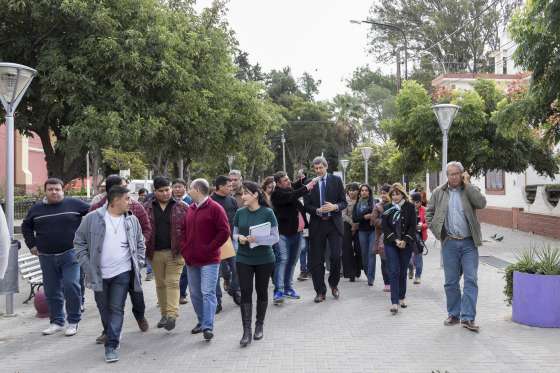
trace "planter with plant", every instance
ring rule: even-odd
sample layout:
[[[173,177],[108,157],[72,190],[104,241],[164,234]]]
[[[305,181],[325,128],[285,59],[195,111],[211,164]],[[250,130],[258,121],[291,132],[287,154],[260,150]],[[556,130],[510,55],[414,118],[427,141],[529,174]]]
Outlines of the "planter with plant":
[[[513,321],[526,325],[542,327],[560,327],[560,248],[545,247],[541,249],[531,249],[525,252],[519,257],[517,262],[508,266],[505,272],[506,283],[504,292],[508,303],[512,306],[512,315]]]

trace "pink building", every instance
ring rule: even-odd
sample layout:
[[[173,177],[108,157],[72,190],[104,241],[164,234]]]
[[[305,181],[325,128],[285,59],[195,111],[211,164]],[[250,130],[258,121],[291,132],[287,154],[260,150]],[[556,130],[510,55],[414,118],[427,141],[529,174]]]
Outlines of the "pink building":
[[[15,139],[15,182],[16,192],[34,193],[43,186],[44,181],[48,178],[48,175],[44,151],[40,140],[37,136],[31,137],[23,136],[16,130]],[[2,123],[0,123],[0,189],[4,192],[6,183],[6,143],[7,127]]]

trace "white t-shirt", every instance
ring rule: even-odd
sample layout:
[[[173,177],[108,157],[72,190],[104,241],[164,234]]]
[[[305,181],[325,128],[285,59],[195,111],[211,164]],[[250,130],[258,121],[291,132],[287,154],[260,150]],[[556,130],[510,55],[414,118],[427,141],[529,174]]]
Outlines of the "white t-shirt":
[[[130,271],[132,269],[131,262],[131,258],[128,241],[125,228],[124,215],[117,217],[113,217],[107,212],[105,215],[105,220],[106,230],[101,255],[101,271],[103,279],[107,279],[112,278],[124,272]]]

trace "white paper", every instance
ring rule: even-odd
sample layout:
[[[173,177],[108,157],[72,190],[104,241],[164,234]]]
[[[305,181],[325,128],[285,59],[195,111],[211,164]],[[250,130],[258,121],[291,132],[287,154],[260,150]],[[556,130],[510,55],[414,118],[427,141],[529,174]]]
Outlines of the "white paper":
[[[271,232],[271,224],[270,222],[266,222],[258,225],[252,226],[249,229],[249,236],[252,236],[258,239],[259,238],[267,238],[270,236]],[[256,242],[249,244],[250,248],[253,248],[260,245]]]

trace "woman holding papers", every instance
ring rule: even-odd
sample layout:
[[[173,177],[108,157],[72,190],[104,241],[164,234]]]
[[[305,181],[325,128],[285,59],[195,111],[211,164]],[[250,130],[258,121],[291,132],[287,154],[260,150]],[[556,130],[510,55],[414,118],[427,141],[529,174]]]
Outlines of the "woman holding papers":
[[[259,340],[263,338],[263,327],[268,301],[268,285],[273,271],[275,259],[272,246],[279,241],[278,223],[273,212],[267,205],[262,191],[256,183],[248,181],[243,183],[242,199],[244,207],[239,209],[235,215],[233,227],[233,239],[238,242],[238,249],[236,259],[242,301],[241,310],[243,329],[243,336],[239,343],[244,347],[250,343],[252,339]],[[257,294],[257,299],[255,332],[253,338],[251,334],[252,310],[252,298],[253,286]]]

